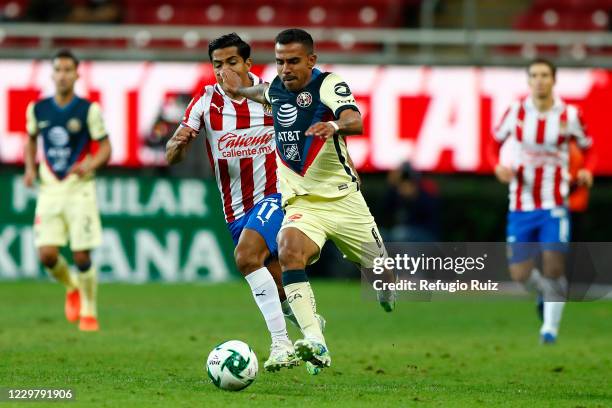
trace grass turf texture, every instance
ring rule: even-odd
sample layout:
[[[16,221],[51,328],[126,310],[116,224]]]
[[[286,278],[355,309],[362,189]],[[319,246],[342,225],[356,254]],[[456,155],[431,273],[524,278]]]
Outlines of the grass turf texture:
[[[358,283],[318,281],[313,284],[320,312],[328,319],[326,336],[332,355],[332,367],[314,378],[308,375],[303,366],[270,374],[262,371],[269,345],[268,334],[246,284],[239,282],[212,286],[151,284],[139,286],[108,284],[100,287],[101,333],[81,333],[63,318],[63,289],[57,284],[41,282],[0,282],[0,387],[74,388],[77,401],[52,406],[145,406],[149,407],[240,406],[391,406],[469,406],[612,407],[612,302],[574,303],[568,305],[559,343],[549,348],[538,345],[538,324],[533,303],[515,301],[478,303],[460,302],[400,303],[393,314],[385,314],[377,303],[362,301]],[[207,379],[203,363],[214,345],[229,339],[241,339],[252,346],[260,360],[260,372],[255,382],[244,391],[233,393],[216,389]],[[0,402],[0,406],[41,407],[47,403]],[[297,332],[291,328],[292,339],[297,339]]]

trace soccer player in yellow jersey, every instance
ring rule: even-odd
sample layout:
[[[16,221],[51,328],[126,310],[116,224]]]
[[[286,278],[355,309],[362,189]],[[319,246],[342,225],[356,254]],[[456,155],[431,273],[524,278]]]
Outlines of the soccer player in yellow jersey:
[[[285,216],[278,238],[279,248],[279,259],[283,273],[283,283],[290,305],[304,335],[304,339],[296,341],[295,346],[297,355],[308,363],[309,372],[316,375],[322,367],[329,367],[331,360],[322,331],[315,316],[316,310],[314,297],[304,268],[318,259],[322,247],[327,240],[332,240],[346,257],[364,268],[372,268],[375,257],[386,257],[386,252],[373,217],[360,191],[360,182],[348,154],[345,137],[362,133],[362,118],[348,85],[337,74],[314,69],[318,57],[314,54],[312,37],[305,30],[289,29],[278,34],[275,40],[275,52],[278,76],[270,83],[243,88],[237,75],[228,69],[222,72],[224,90],[236,95],[241,95],[267,105],[271,105],[274,121],[279,180]],[[394,293],[381,291],[378,299],[385,310],[390,311],[394,308]]]
[[[99,331],[96,300],[97,290],[97,273],[92,263],[90,251],[101,244],[101,223],[97,207],[94,172],[107,163],[111,154],[111,147],[98,105],[75,95],[74,86],[78,76],[78,59],[68,50],[60,50],[52,59],[52,77],[55,87],[55,95],[30,104],[27,109],[27,127],[28,137],[25,148],[25,171],[24,182],[27,187],[33,187],[38,172],[40,184],[34,223],[35,243],[41,261],[49,273],[66,287],[65,314],[70,323],[79,321],[79,329],[83,331]],[[68,264],[59,252],[59,248],[65,246],[69,241],[73,260],[79,272],[76,279],[70,272]],[[38,136],[42,138],[43,156],[37,171],[36,164]],[[91,150],[93,140],[98,142],[98,151],[92,155]]]

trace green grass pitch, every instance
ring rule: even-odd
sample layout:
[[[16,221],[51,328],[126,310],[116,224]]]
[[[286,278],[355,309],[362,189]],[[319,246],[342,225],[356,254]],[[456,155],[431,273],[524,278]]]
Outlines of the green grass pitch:
[[[491,302],[401,302],[393,314],[385,314],[377,303],[363,301],[358,282],[314,281],[319,310],[328,320],[326,336],[332,355],[332,367],[314,378],[308,375],[303,366],[270,374],[261,370],[269,345],[267,331],[245,282],[212,285],[101,285],[99,298],[102,331],[98,333],[81,333],[63,318],[63,288],[47,282],[0,282],[0,387],[74,388],[76,401],[51,405],[74,407],[197,407],[350,406],[483,407],[612,407],[612,302],[568,303],[558,345],[547,347],[538,345],[538,323],[533,304],[525,301]],[[250,344],[260,360],[260,373],[254,384],[237,394],[218,390],[208,381],[204,368],[205,358],[214,345],[228,339],[240,339]],[[0,406],[41,407],[48,403],[0,402]],[[297,339],[297,331],[291,328],[292,339]]]

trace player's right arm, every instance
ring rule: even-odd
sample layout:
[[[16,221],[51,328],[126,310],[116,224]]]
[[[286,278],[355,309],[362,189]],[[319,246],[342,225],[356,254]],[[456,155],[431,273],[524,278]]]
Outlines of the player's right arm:
[[[200,95],[193,98],[188,105],[184,116],[181,123],[171,138],[166,145],[166,161],[171,165],[178,163],[184,160],[186,154],[192,141],[197,137],[198,133],[197,129],[201,129],[203,126],[202,119],[204,115],[204,108],[202,100],[204,89]]]
[[[262,104],[269,104],[267,92],[269,88],[269,84],[265,83],[260,84],[249,87],[242,87],[241,80],[237,73],[228,69],[221,70],[221,76],[224,81],[220,84],[225,92],[236,95],[239,95]]]
[[[24,180],[25,187],[32,187],[37,175],[36,166],[37,144],[38,129],[37,122],[34,111],[34,103],[32,102],[27,106],[26,117],[26,125],[28,137],[25,145],[24,154],[25,169]]]
[[[197,136],[196,131],[187,126],[179,125],[171,139],[168,142],[166,146],[166,160],[171,165],[181,162],[185,157],[187,151],[191,143]]]
[[[507,184],[511,182],[514,176],[514,172],[511,167],[501,164],[499,158],[499,153],[502,145],[512,134],[514,127],[513,126],[518,108],[518,104],[512,104],[506,111],[501,121],[494,132],[494,142],[491,147],[490,156],[490,160],[494,167],[494,172],[497,179],[502,183]]]

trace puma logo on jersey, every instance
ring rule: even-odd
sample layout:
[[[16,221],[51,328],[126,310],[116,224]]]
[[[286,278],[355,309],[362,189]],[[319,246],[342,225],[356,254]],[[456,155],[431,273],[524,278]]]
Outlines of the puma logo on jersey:
[[[216,108],[221,115],[223,108],[223,106],[220,107],[218,106],[213,102],[210,103],[211,106]]]

